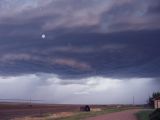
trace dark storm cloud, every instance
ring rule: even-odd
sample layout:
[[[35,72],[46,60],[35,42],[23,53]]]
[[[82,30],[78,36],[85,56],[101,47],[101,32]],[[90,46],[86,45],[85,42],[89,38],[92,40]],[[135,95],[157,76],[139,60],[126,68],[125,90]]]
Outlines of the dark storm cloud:
[[[153,2],[152,3],[149,7],[148,9],[148,13],[153,14],[159,14],[160,12],[160,1],[158,0],[156,0]]]
[[[160,32],[158,29],[153,31],[144,31],[112,33],[113,34],[80,33],[64,34],[60,36],[56,37],[52,40],[36,40],[33,42],[28,42],[28,39],[22,41],[20,40],[15,40],[18,42],[12,44],[8,46],[8,42],[3,44],[1,48],[1,70],[6,73],[9,72],[21,73],[44,72],[54,73],[55,72],[61,76],[71,76],[73,77],[81,75],[94,75],[96,74],[106,76],[111,76],[134,77],[132,76],[141,77],[159,77],[159,73],[160,71],[159,66],[159,61],[160,57],[159,54],[160,48],[159,50],[160,41],[159,43],[160,35],[159,37]],[[17,47],[17,49],[12,49],[13,46]]]
[[[117,77],[159,77],[160,71],[159,63],[160,57],[159,53],[160,49],[159,47],[160,33],[159,15],[154,13],[158,12],[158,4],[153,3],[149,0],[145,2],[144,0],[139,1],[137,0],[133,1],[129,0],[113,1],[106,0],[98,1],[78,1],[72,0],[66,1],[62,0],[58,1],[48,1],[43,5],[38,2],[32,3],[31,1],[27,3],[11,4],[11,10],[14,6],[18,9],[9,12],[9,8],[1,7],[0,30],[0,73],[8,75],[43,72],[48,73],[55,73],[62,77],[80,77],[96,75]],[[46,39],[41,38],[42,33],[46,35]],[[29,8],[22,5],[27,4]],[[2,0],[0,5],[4,4]]]

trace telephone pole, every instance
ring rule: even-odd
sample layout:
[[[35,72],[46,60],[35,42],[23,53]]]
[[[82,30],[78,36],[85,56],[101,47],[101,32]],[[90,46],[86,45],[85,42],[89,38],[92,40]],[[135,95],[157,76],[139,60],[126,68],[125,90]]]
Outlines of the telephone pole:
[[[135,103],[135,99],[133,95],[133,106]]]

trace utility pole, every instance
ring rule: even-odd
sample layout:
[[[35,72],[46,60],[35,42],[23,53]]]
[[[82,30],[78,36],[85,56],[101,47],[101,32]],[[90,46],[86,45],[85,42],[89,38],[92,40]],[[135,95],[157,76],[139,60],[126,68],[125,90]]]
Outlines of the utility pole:
[[[133,106],[135,103],[135,99],[133,95]]]
[[[29,104],[30,102],[29,106],[32,107],[32,103],[31,96],[30,97]]]
[[[30,106],[31,104],[31,95],[30,97]]]

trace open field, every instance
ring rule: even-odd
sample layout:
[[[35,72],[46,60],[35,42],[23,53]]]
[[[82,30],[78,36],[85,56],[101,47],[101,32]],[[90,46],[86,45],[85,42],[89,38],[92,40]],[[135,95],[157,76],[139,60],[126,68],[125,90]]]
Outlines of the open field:
[[[22,104],[11,103],[7,104],[0,104],[0,118],[3,119],[9,119],[18,117],[31,116],[44,116],[48,114],[53,113],[65,112],[67,109],[67,112],[73,111],[77,111],[79,110],[79,106],[69,105],[57,105],[41,104],[34,104],[31,106],[28,104]]]
[[[32,104],[32,106],[29,104],[21,103],[1,103],[0,106],[0,118],[4,120],[23,120],[21,119],[28,120],[44,120],[48,119],[53,120],[51,119],[62,120],[72,120],[76,119],[77,120],[93,116],[109,113],[114,112],[116,112],[132,108],[134,108],[135,107],[128,106],[110,105],[91,105],[91,108],[92,112],[87,112],[89,113],[83,112],[79,112],[79,108],[83,105],[62,105],[44,104]]]

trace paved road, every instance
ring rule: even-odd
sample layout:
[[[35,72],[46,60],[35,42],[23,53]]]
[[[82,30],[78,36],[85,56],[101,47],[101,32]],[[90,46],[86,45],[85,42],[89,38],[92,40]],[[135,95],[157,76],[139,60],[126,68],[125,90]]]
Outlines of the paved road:
[[[128,110],[120,112],[112,113],[108,114],[95,117],[92,117],[85,120],[137,120],[135,115],[133,115],[139,111],[141,110],[136,109],[138,110]]]

